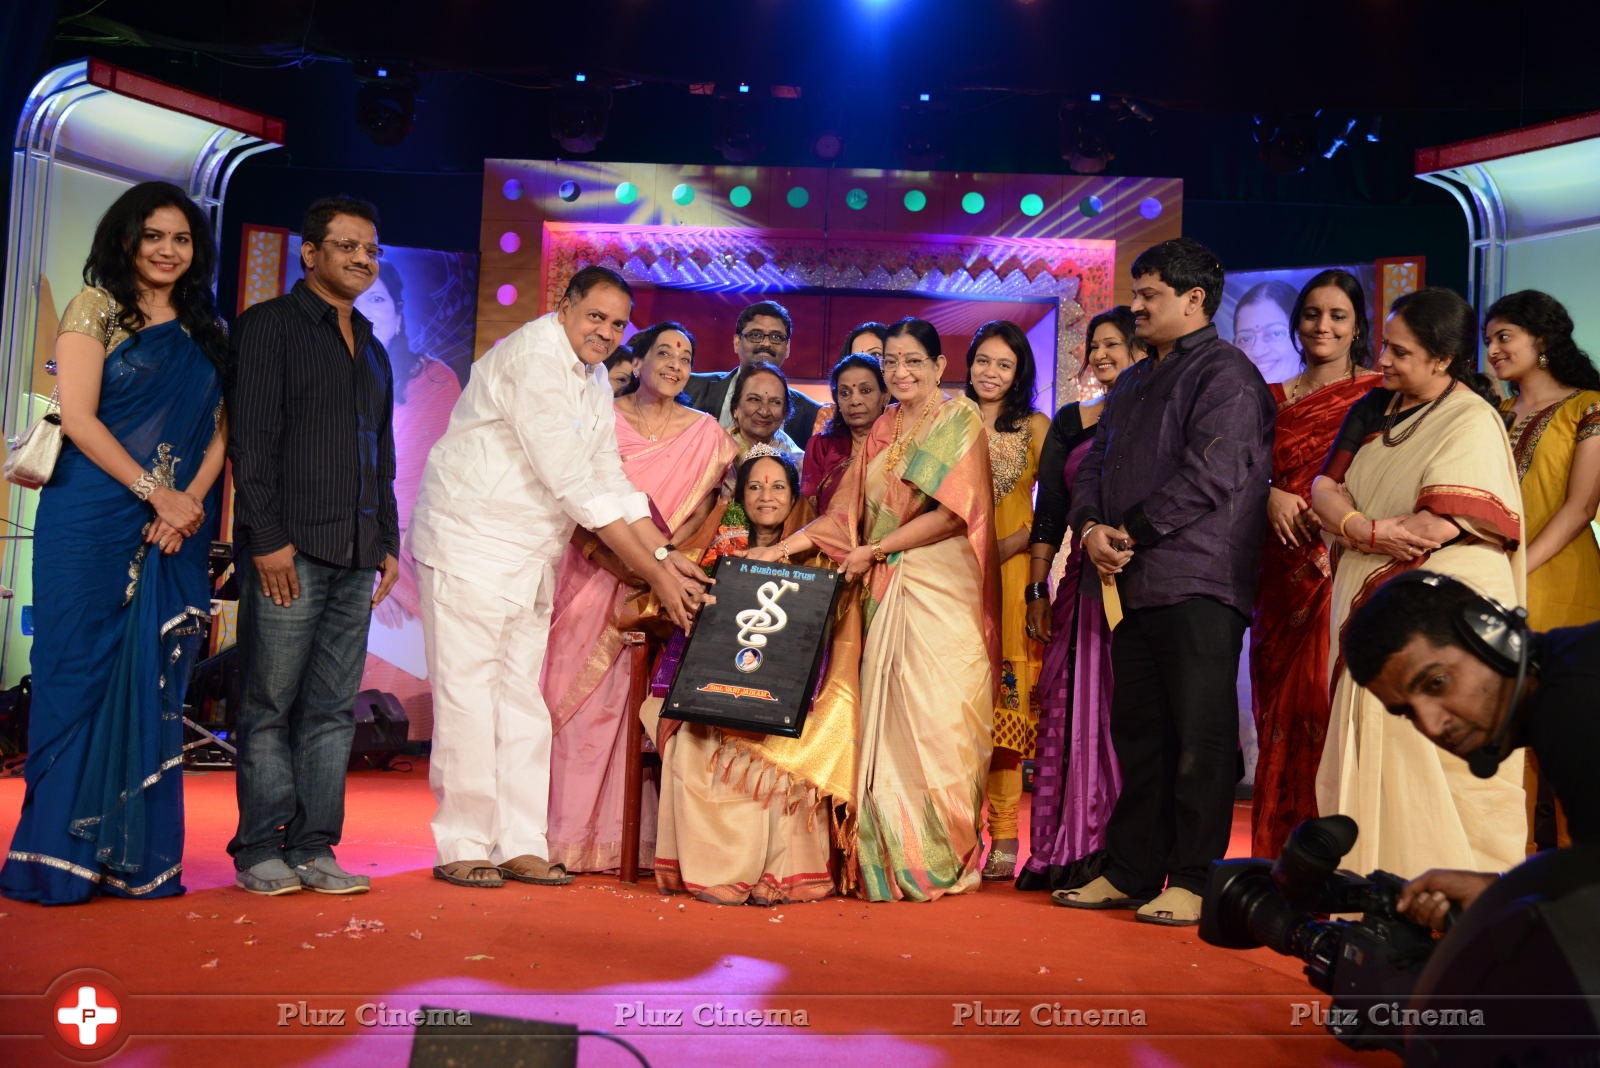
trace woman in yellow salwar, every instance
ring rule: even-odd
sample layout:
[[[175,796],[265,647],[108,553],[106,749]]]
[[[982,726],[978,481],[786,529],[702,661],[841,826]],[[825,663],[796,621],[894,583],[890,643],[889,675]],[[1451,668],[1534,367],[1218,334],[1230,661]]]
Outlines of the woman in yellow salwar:
[[[1333,580],[1329,646],[1334,688],[1329,725],[1316,782],[1319,813],[1351,815],[1359,825],[1359,839],[1341,866],[1361,873],[1378,867],[1409,878],[1433,868],[1503,871],[1522,860],[1525,831],[1521,752],[1503,763],[1491,779],[1476,779],[1463,759],[1437,747],[1352,680],[1341,656],[1341,634],[1353,611],[1391,576],[1418,567],[1450,575],[1508,606],[1526,603],[1521,494],[1503,424],[1487,398],[1488,380],[1475,373],[1476,317],[1464,300],[1447,289],[1428,288],[1395,301],[1376,366],[1384,383],[1352,406],[1324,471],[1312,484],[1312,504],[1325,529],[1340,539]]]
[[[855,674],[859,658],[859,608],[843,605],[822,683],[799,739],[753,734],[663,718],[657,732],[663,767],[655,866],[656,885],[664,892],[685,892],[712,903],[768,906],[821,899],[835,892],[833,844],[853,803],[855,768]],[[800,527],[805,514],[798,473],[789,457],[772,445],[758,444],[745,453],[737,469],[735,497],[683,545],[709,572],[720,557],[773,546]]]
[[[1028,549],[1034,514],[1034,493],[1042,447],[1051,419],[1033,408],[1036,374],[1034,357],[1026,334],[1015,323],[997,319],[978,328],[968,348],[966,396],[977,404],[985,424],[991,463],[1001,603],[1000,626],[1002,657],[994,718],[994,744],[987,780],[989,855],[981,876],[988,881],[1010,881],[1015,873],[1018,845],[1018,811],[1023,790],[1022,761],[1033,757],[1040,710],[1035,690],[1044,648],[1026,630],[1026,596],[1030,569]]]
[[[1573,323],[1565,308],[1549,294],[1527,289],[1498,299],[1485,313],[1486,360],[1495,375],[1512,386],[1515,394],[1501,406],[1508,420],[1513,453],[1523,495],[1527,541],[1529,625],[1538,632],[1600,621],[1600,547],[1590,526],[1600,505],[1600,373],[1573,339]],[[1540,786],[1531,758],[1525,786],[1529,793],[1531,845],[1538,850],[1571,844],[1548,785]]]
[[[997,564],[989,458],[981,414],[972,400],[946,397],[938,387],[946,364],[935,328],[920,319],[904,319],[890,327],[881,364],[895,403],[875,422],[828,513],[771,549],[750,551],[751,558],[771,560],[821,550],[837,561],[848,580],[860,579],[865,631],[860,674],[860,726],[854,826],[841,879],[869,900],[930,900],[980,886],[980,817],[992,740],[995,683],[999,660]]]

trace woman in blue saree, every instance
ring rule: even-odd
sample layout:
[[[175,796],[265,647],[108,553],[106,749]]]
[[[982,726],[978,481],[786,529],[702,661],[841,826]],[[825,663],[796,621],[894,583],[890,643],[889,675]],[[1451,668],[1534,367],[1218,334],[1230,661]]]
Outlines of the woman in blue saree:
[[[44,904],[82,903],[94,895],[155,898],[180,894],[183,827],[181,772],[183,695],[210,603],[207,562],[224,453],[220,362],[227,347],[209,288],[216,258],[205,216],[176,186],[150,181],[123,193],[99,223],[84,273],[87,287],[66,306],[56,345],[62,430],[68,441],[38,504],[34,543],[35,634],[32,655],[33,692],[23,810],[0,877],[0,893]]]

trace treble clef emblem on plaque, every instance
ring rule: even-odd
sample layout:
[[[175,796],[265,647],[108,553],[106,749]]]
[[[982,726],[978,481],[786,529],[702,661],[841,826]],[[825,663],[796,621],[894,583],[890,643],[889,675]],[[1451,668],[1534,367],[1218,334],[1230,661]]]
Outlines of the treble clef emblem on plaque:
[[[787,626],[788,616],[778,603],[784,593],[799,590],[799,584],[787,579],[780,582],[767,582],[756,588],[757,599],[761,607],[743,610],[736,615],[735,621],[740,628],[736,638],[739,644],[749,649],[757,649],[767,646],[767,635],[779,632]]]

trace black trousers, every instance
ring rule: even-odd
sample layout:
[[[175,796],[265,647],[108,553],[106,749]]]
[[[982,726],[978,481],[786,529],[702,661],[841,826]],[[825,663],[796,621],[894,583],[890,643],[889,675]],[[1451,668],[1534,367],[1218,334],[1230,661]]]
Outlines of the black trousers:
[[[1194,598],[1170,606],[1128,611],[1114,633],[1112,648],[1114,691],[1111,713],[1111,732],[1123,780],[1121,793],[1107,827],[1108,866],[1104,876],[1123,893],[1141,897],[1161,889],[1163,883],[1201,893],[1210,861],[1223,857],[1228,845],[1237,772],[1238,708],[1235,684],[1246,616],[1211,598]]]

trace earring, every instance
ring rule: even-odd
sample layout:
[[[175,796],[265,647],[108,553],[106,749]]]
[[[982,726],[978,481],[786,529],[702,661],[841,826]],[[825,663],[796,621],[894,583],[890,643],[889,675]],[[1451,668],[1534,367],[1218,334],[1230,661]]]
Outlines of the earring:
[[[1547,355],[1543,352],[1540,352],[1537,358],[1537,365],[1542,369],[1548,368],[1549,362]]]

